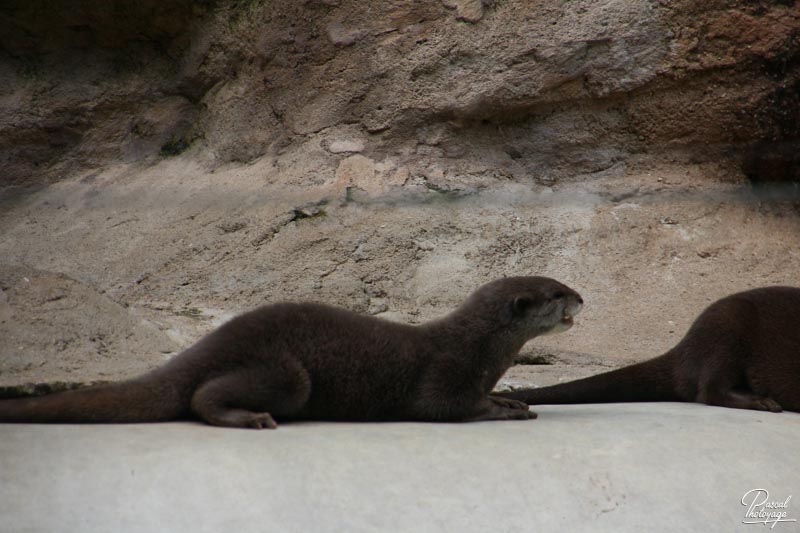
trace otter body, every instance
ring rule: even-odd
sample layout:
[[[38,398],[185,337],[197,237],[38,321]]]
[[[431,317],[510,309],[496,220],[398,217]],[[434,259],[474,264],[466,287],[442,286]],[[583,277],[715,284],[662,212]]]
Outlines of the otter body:
[[[503,399],[489,394],[525,342],[539,335],[567,329],[582,304],[578,293],[549,278],[518,277],[497,280],[481,287],[450,315],[420,326],[403,325],[325,305],[309,303],[287,303],[268,305],[232,319],[158,369],[130,381],[32,398],[22,398],[0,401],[0,422],[57,423],[61,422],[136,423],[198,418],[214,426],[275,428],[275,419],[461,421],[495,419],[527,419],[536,417],[523,402]]]
[[[765,287],[731,295],[712,304],[698,316],[683,339],[666,353],[653,359],[598,375],[554,386],[500,393],[502,397],[523,401],[529,404],[555,404],[666,401],[698,402],[717,406],[778,412],[783,409],[800,412],[800,288],[786,287]]]

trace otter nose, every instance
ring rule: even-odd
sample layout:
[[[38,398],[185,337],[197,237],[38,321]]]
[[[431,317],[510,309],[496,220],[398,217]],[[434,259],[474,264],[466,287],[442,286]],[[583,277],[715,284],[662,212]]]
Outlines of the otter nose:
[[[577,298],[577,302],[582,305],[584,302],[581,296],[578,295]]]

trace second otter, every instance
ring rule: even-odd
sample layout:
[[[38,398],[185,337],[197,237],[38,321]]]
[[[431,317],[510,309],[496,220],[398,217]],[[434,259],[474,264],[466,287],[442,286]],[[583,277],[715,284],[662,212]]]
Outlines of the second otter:
[[[786,287],[766,287],[734,294],[715,302],[699,315],[685,336],[677,345],[660,357],[587,378],[547,387],[498,393],[499,396],[532,404],[558,404],[669,401],[696,402],[725,407],[777,412],[784,410],[800,412],[800,288]]]

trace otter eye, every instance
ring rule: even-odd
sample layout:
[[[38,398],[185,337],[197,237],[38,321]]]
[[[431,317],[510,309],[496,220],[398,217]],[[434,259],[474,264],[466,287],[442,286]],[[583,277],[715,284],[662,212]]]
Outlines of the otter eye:
[[[563,291],[559,291],[555,293],[554,293],[552,298],[550,299],[563,299],[566,295]]]

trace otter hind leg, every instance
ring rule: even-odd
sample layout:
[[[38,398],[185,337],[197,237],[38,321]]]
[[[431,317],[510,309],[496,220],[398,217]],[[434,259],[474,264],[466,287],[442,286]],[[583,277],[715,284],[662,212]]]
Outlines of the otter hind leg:
[[[781,412],[782,408],[776,401],[768,397],[762,396],[747,390],[728,388],[727,390],[721,391],[707,392],[698,397],[698,401],[705,404],[732,408],[776,412]]]
[[[724,397],[724,406],[734,408],[747,409],[774,412],[782,412],[782,407],[776,401],[768,397],[761,396],[750,391],[730,389]]]
[[[761,395],[753,391],[749,385],[745,373],[736,363],[737,359],[723,354],[717,358],[713,358],[712,361],[722,361],[726,364],[706,367],[705,376],[700,381],[695,401],[709,405],[740,409],[744,409],[775,412],[781,412],[782,408],[776,401],[766,396]]]
[[[294,369],[278,368],[267,370],[242,370],[215,378],[201,385],[195,392],[191,401],[192,411],[200,418],[209,424],[216,426],[258,429],[276,429],[277,425],[273,416],[281,417],[294,415],[304,406],[310,394],[310,383],[306,372],[298,363]]]
[[[747,338],[740,337],[737,332],[745,330],[746,325],[739,324],[739,330],[720,328],[714,333],[720,335],[727,333],[727,338],[704,338],[704,342],[711,343],[712,348],[706,350],[703,359],[705,364],[699,373],[698,386],[695,401],[709,405],[732,408],[776,412],[782,412],[782,407],[770,397],[755,392],[748,374],[748,365],[746,361],[751,358],[750,345]]]

